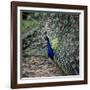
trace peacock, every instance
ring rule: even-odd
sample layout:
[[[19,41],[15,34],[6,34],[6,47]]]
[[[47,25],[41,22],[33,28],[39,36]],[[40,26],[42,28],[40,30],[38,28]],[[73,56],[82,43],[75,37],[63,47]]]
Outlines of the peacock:
[[[57,51],[58,46],[58,42],[56,37],[54,40],[50,41],[49,37],[47,36],[47,32],[45,32],[45,39],[47,42],[48,53],[48,57],[52,59],[53,60],[54,59],[55,51]]]

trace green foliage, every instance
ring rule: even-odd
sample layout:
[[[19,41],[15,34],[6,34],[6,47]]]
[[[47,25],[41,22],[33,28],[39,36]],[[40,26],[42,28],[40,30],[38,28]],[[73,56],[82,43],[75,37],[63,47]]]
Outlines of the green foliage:
[[[36,20],[31,18],[30,20],[29,16],[26,20],[22,20],[21,25],[21,32],[27,32],[29,30],[38,26],[38,21],[36,21]]]

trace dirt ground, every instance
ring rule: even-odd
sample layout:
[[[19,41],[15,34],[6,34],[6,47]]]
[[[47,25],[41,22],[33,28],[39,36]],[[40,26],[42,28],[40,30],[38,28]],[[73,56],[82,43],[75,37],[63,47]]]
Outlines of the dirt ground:
[[[36,56],[32,56],[32,57],[24,59],[21,63],[21,76],[22,78],[29,77],[45,77],[58,76],[62,76],[63,74],[61,70],[60,72],[60,68],[49,58]]]

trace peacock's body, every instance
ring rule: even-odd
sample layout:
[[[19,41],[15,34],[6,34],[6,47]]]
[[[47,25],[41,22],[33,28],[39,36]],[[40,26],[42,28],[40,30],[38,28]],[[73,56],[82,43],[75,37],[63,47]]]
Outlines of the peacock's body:
[[[49,56],[52,60],[54,58],[55,52],[56,51],[57,52],[59,50],[58,45],[58,38],[56,38],[50,41],[49,37],[47,36],[47,32],[45,32],[45,39],[47,42],[48,54],[48,58]]]
[[[54,56],[54,53],[50,43],[50,41],[48,41],[48,58],[49,56],[52,60]]]
[[[48,54],[48,58],[49,56],[52,60],[54,56],[54,53],[52,47],[50,43],[50,41],[46,33],[45,35],[45,39],[47,42]]]

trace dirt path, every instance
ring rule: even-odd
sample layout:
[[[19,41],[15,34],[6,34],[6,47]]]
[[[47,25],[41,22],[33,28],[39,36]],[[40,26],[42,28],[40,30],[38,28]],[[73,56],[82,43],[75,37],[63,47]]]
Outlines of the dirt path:
[[[21,63],[22,70],[21,71],[21,76],[24,77],[46,77],[55,76],[59,76],[63,75],[59,68],[51,59],[43,57],[31,56],[33,57],[27,58]]]

